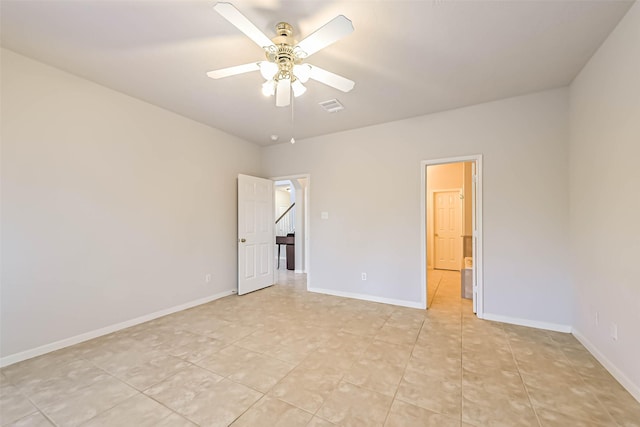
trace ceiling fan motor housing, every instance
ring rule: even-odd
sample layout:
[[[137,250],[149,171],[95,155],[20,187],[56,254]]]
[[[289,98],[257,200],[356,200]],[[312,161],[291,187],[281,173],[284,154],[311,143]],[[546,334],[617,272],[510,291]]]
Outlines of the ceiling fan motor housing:
[[[274,76],[274,80],[289,79],[293,82],[296,79],[293,70],[294,65],[301,63],[302,59],[301,54],[294,49],[296,43],[292,36],[293,32],[292,26],[285,22],[281,22],[276,25],[276,35],[272,40],[275,45],[270,47],[266,52],[266,56],[269,61],[278,65],[278,73]]]

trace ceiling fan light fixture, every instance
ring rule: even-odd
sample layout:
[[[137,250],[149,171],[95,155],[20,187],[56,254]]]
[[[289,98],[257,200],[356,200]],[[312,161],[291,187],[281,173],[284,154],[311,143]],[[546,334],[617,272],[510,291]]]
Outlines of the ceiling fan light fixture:
[[[269,80],[262,84],[262,94],[267,97],[273,96],[275,94],[276,84],[274,80]]]
[[[285,107],[290,105],[291,87],[291,83],[289,79],[282,79],[277,81],[276,92],[276,107]]]
[[[267,61],[261,61],[259,64],[260,72],[262,76],[265,80],[271,80],[279,70],[278,66],[275,63]]]
[[[307,64],[296,64],[293,68],[293,72],[297,79],[299,79],[302,83],[306,83],[309,79],[311,74],[311,67]]]
[[[300,80],[295,80],[291,85],[293,92],[294,97],[298,97],[305,93],[307,89],[301,82]]]

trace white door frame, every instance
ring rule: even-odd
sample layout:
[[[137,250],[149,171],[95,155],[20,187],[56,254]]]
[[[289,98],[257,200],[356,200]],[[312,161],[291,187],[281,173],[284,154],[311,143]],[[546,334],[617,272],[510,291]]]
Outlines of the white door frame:
[[[427,249],[426,245],[427,237],[426,222],[427,218],[426,205],[426,192],[427,188],[426,177],[426,172],[427,166],[455,163],[464,162],[475,162],[475,174],[477,178],[477,187],[475,205],[475,228],[474,232],[476,241],[476,251],[473,262],[473,270],[475,281],[474,293],[476,308],[476,314],[478,318],[484,318],[483,275],[482,211],[482,155],[474,155],[428,160],[424,160],[420,162],[421,192],[420,196],[421,204],[421,259],[422,296],[421,303],[422,308],[426,310],[427,304]]]
[[[310,174],[295,174],[291,175],[288,175],[268,178],[274,181],[290,180],[294,179],[307,178],[307,185],[304,196],[305,205],[304,210],[304,229],[305,233],[304,250],[305,268],[307,276],[306,280],[307,284],[307,291],[310,287],[311,280],[310,245],[310,226],[309,222],[310,218],[310,198],[311,176]],[[274,268],[274,283],[275,281],[275,276],[276,272]]]

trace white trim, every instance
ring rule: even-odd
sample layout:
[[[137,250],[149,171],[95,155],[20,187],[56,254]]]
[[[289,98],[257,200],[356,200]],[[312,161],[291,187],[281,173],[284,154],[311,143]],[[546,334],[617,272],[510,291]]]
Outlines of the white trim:
[[[574,328],[573,327],[572,333],[575,337],[607,370],[639,403],[640,401],[640,385],[634,384],[632,380],[627,377],[623,372],[591,343],[586,337]]]
[[[566,333],[571,333],[572,329],[570,325],[552,323],[548,322],[543,322],[534,320],[517,318],[501,315],[488,313],[484,313],[483,319],[493,321],[528,327]]]
[[[329,289],[317,288],[308,288],[308,291],[316,293],[326,294],[336,296],[368,301],[388,304],[393,305],[413,308],[424,309],[420,302],[393,299],[362,294],[347,292],[337,291]]]
[[[463,156],[429,160],[424,160],[420,162],[421,191],[420,198],[421,213],[420,218],[421,240],[421,288],[422,296],[420,308],[425,309],[427,306],[427,268],[426,225],[426,166],[433,165],[464,162],[475,162],[476,166],[477,185],[476,200],[476,221],[475,225],[477,233],[476,240],[477,252],[473,261],[473,266],[475,274],[477,291],[476,304],[476,317],[484,319],[483,253],[482,208],[482,154],[477,155]]]
[[[67,347],[127,328],[133,326],[161,317],[196,306],[204,304],[236,293],[235,289],[229,290],[213,295],[188,302],[183,304],[158,311],[132,319],[81,334],[17,353],[0,358],[0,367],[4,367],[21,361],[35,357]]]

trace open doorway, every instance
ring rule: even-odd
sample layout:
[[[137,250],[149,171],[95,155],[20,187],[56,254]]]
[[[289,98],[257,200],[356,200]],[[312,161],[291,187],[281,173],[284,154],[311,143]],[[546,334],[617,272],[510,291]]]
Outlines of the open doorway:
[[[308,215],[309,192],[310,176],[306,174],[278,177],[272,178],[274,182],[275,236],[276,246],[274,252],[274,264],[275,282],[279,284],[290,285],[307,290],[308,284],[309,260],[309,238]]]
[[[423,306],[428,309],[436,297],[469,299],[477,316],[482,317],[483,310],[482,297],[481,190],[481,156],[464,157],[425,161],[421,162],[422,189],[422,212],[423,284]]]

